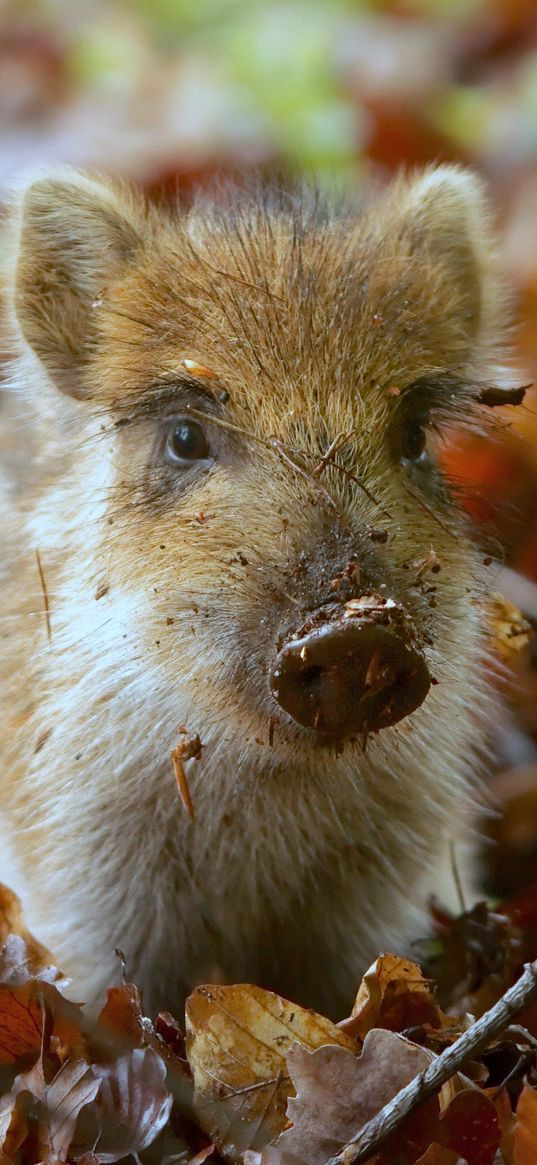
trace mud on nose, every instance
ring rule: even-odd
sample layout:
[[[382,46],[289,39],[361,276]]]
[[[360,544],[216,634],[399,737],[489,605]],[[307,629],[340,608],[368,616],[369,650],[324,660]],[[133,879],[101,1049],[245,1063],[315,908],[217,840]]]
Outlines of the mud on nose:
[[[310,632],[288,642],[278,653],[270,675],[271,691],[281,707],[299,724],[339,739],[393,725],[415,710],[427,696],[431,681],[424,655],[413,642],[403,621],[390,621],[385,608],[363,610],[363,617],[344,617],[318,626]]]

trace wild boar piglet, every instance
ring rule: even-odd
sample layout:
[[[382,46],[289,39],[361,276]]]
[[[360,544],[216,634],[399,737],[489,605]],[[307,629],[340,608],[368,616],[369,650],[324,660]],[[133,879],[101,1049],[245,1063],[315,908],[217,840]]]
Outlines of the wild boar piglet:
[[[30,924],[74,980],[78,996],[94,1002],[118,974],[118,946],[149,1007],[177,1010],[187,991],[200,981],[253,981],[334,1016],[348,1012],[360,975],[381,949],[401,951],[427,929],[423,908],[442,876],[450,843],[464,842],[486,699],[481,606],[485,588],[481,560],[435,457],[434,430],[475,417],[491,383],[499,386],[507,304],[479,180],[454,166],[402,177],[360,209],[330,205],[312,192],[234,194],[187,210],[155,208],[121,185],[65,169],[38,177],[18,193],[11,222],[7,296],[14,350],[4,416],[3,690],[1,796],[4,838],[0,877],[20,891]],[[186,776],[194,814],[180,802],[171,754],[176,747],[175,768]],[[180,761],[186,734],[201,739],[195,756]]]

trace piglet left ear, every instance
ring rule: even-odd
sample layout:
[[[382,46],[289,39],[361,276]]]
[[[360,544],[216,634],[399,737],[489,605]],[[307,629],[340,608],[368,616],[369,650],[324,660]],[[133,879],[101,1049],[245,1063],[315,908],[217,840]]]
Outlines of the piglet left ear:
[[[57,169],[29,183],[19,194],[12,220],[12,273],[8,283],[15,327],[39,359],[57,388],[80,399],[88,395],[85,372],[95,338],[93,303],[110,283],[119,280],[142,246],[146,227],[143,203],[128,190],[103,179],[80,173],[66,167]]]

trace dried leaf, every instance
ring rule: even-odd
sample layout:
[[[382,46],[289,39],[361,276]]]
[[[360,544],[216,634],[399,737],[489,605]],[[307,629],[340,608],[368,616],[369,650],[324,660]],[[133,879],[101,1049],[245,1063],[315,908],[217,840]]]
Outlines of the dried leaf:
[[[513,1165],[514,1137],[514,1131],[516,1122],[516,1118],[512,1111],[510,1097],[506,1088],[502,1088],[501,1092],[495,1096],[494,1101],[499,1123],[500,1131],[500,1142],[501,1152],[504,1159],[505,1165]]]
[[[378,1112],[405,1085],[428,1066],[433,1057],[431,1053],[394,1033],[379,1029],[367,1033],[361,1055],[357,1057],[340,1047],[322,1047],[312,1053],[295,1043],[287,1057],[287,1064],[297,1096],[288,1100],[287,1114],[294,1126],[280,1135],[275,1145],[289,1153],[307,1161],[309,1165],[322,1165],[341,1150],[353,1134]]]
[[[521,960],[521,933],[510,918],[491,910],[486,902],[478,902],[469,910],[455,918],[448,915],[436,916],[437,925],[441,928],[440,952],[430,963],[431,974],[436,984],[441,1004],[447,1004],[460,1015],[467,1011],[478,1018],[497,1001],[514,980]]]
[[[214,1152],[215,1148],[214,1144],[211,1143],[200,1151],[193,1157],[189,1160],[188,1165],[204,1165],[204,1162],[210,1158]]]
[[[0,882],[0,961],[0,982],[5,983],[23,982],[30,978],[39,978],[50,982],[67,981],[60,971],[55,968],[53,957],[49,951],[31,935],[24,920],[20,900],[16,894]]]
[[[28,983],[21,987],[11,988],[0,986],[0,1064],[15,1063],[24,1056],[35,1059],[40,1054],[44,1024],[44,1010],[42,1001],[35,991],[33,983]]]
[[[50,961],[46,962],[38,961],[34,950],[21,935],[13,934],[8,936],[0,951],[0,983],[6,986],[17,986],[36,978],[43,982],[54,983],[61,991],[71,982]],[[46,952],[48,960],[53,958]]]
[[[54,1035],[60,1046],[70,1049],[71,1055],[75,1057],[84,1051],[85,1044],[81,1029],[81,1008],[63,997],[52,983],[30,980],[18,986],[11,987],[0,985],[0,1064],[16,1063],[21,1058],[35,1059],[40,1053],[46,1016],[48,1038]]]
[[[10,1091],[2,1098],[1,1105],[2,1112],[16,1111],[17,1104],[25,1103],[24,1098],[32,1097],[31,1116],[36,1127],[40,1158],[48,1162],[61,1162],[66,1159],[73,1137],[78,1116],[83,1108],[94,1100],[101,1084],[89,1064],[81,1060],[72,1060],[63,1065],[50,1084],[46,1083],[41,1055],[30,1070],[17,1076]],[[26,1103],[25,1114],[30,1110]]]
[[[244,1165],[307,1165],[303,1158],[299,1158],[286,1152],[277,1146],[267,1146],[260,1152],[249,1150],[245,1152],[243,1157]]]
[[[261,1149],[285,1127],[286,1100],[291,1090],[285,1059],[288,1050],[295,1041],[309,1048],[316,1048],[326,1044],[335,1044],[353,1054],[358,1050],[356,1043],[327,1019],[290,1002],[271,992],[247,985],[199,987],[186,1002],[187,1050],[195,1084],[195,1108],[199,1122],[223,1155],[235,1162],[246,1149]]]
[[[186,1062],[186,1054],[185,1035],[178,1022],[169,1012],[160,1012],[155,1022],[155,1030],[156,1034],[169,1051],[175,1056]]]
[[[436,1143],[430,1145],[426,1151],[415,1163],[415,1165],[467,1165],[461,1159],[458,1153]]]
[[[186,1055],[184,1035],[178,1023],[170,1013],[160,1013],[155,1024],[143,1013],[141,995],[135,985],[124,981],[120,987],[108,989],[106,1003],[99,1016],[97,1023],[97,1043],[101,1058],[114,1059],[136,1047],[150,1047],[164,1061],[168,1074],[169,1087],[182,1113],[192,1117],[193,1081]]]
[[[112,1039],[116,1050],[116,1056],[120,1049],[139,1045],[141,1041],[144,1019],[140,994],[137,988],[132,984],[125,982],[120,986],[108,988],[106,1002],[99,1015],[97,1025],[108,1040]]]
[[[534,1165],[537,1161],[537,1092],[527,1084],[523,1089],[518,1102],[516,1113],[517,1120],[514,1131],[513,1146],[513,1165]]]
[[[15,1155],[26,1139],[28,1132],[27,1111],[30,1098],[27,1094],[9,1092],[0,1099],[0,1165],[12,1165]]]
[[[106,1164],[121,1160],[123,1156],[138,1153],[152,1143],[167,1122],[172,1107],[172,1098],[165,1087],[166,1069],[163,1059],[151,1048],[134,1048],[131,1053],[118,1059],[114,1064],[107,1066],[94,1065],[93,1070],[100,1083],[100,1091],[95,1105],[102,1133],[93,1149],[99,1161]]]
[[[407,1028],[428,1024],[436,1028],[441,1026],[443,1018],[442,1013],[436,1004],[429,983],[418,965],[407,959],[392,955],[381,955],[365,973],[357,994],[351,1017],[343,1023],[344,1031],[363,1039],[372,1028],[381,1028],[400,1032]]]
[[[533,634],[531,624],[525,619],[520,610],[500,593],[495,593],[490,597],[488,611],[491,638],[493,647],[506,662],[512,659],[512,656],[527,646]]]
[[[45,1091],[45,1101],[48,1123],[48,1131],[51,1149],[62,1160],[66,1156],[74,1134],[77,1118],[81,1110],[95,1099],[101,1084],[90,1065],[81,1060],[72,1060],[64,1064]]]
[[[467,1161],[469,1165],[492,1165],[500,1142],[500,1130],[498,1117],[493,1103],[483,1092],[473,1088],[458,1093],[453,1099],[441,1118],[446,1146],[454,1150]]]

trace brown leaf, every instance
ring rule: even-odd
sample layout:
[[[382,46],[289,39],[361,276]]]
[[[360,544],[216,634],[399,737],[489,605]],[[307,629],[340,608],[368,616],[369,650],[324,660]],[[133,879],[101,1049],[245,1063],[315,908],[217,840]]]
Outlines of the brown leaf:
[[[187,1165],[204,1165],[204,1162],[210,1158],[214,1152],[215,1148],[214,1144],[211,1143],[198,1152],[195,1156],[190,1159]]]
[[[17,987],[0,986],[0,1064],[15,1063],[23,1057],[34,1059],[40,1054],[45,1023],[48,1037],[55,1036],[59,1045],[69,1049],[72,1056],[78,1056],[84,1049],[85,1044],[81,1029],[81,1010],[79,1006],[66,1000],[52,984],[31,979]]]
[[[81,1060],[72,1060],[65,1063],[50,1084],[46,1086],[45,1099],[49,1140],[52,1151],[62,1160],[66,1156],[74,1134],[77,1118],[81,1110],[95,1099],[101,1084],[90,1065]]]
[[[246,1151],[243,1156],[244,1165],[307,1165],[304,1159],[296,1157],[288,1153],[277,1146],[267,1146],[260,1152],[249,1150]]]
[[[518,1102],[516,1113],[517,1118],[514,1131],[513,1146],[513,1165],[534,1165],[537,1161],[537,1092],[527,1084],[523,1089]]]
[[[441,1026],[443,1018],[442,1013],[436,1004],[429,983],[418,965],[407,959],[392,955],[380,955],[365,973],[357,994],[351,1017],[340,1025],[350,1034],[363,1039],[372,1028],[382,1028],[400,1032],[407,1028],[428,1024],[436,1028]]]
[[[94,1065],[93,1070],[101,1085],[95,1106],[100,1126],[101,1132],[93,1150],[101,1163],[111,1163],[121,1160],[123,1156],[138,1153],[152,1143],[167,1122],[173,1101],[165,1086],[166,1068],[160,1056],[151,1048],[134,1048],[130,1054],[120,1057],[114,1064],[105,1066]]]
[[[31,1096],[36,1103],[32,1103],[32,1118],[37,1127],[37,1136],[40,1158],[48,1162],[64,1161],[69,1151],[79,1113],[83,1108],[94,1100],[101,1084],[90,1066],[83,1060],[72,1060],[63,1065],[50,1084],[46,1083],[41,1056],[29,1071],[17,1076],[9,1093],[2,1098],[2,1110],[16,1109],[18,1097]]]
[[[287,1113],[294,1126],[280,1135],[275,1145],[307,1161],[309,1165],[322,1165],[341,1150],[353,1134],[378,1112],[405,1085],[428,1066],[434,1057],[429,1052],[394,1033],[378,1029],[368,1033],[364,1041],[362,1055],[356,1057],[343,1048],[329,1046],[310,1052],[295,1043],[287,1057],[287,1064],[297,1096],[288,1100]]]
[[[237,1161],[246,1149],[261,1149],[282,1130],[286,1122],[285,1113],[286,1101],[291,1089],[285,1059],[288,1050],[295,1041],[309,1048],[316,1048],[326,1044],[335,1044],[353,1054],[358,1050],[356,1043],[327,1019],[260,988],[248,985],[199,987],[189,998],[186,1009],[187,1033],[187,1050],[195,1086],[195,1108],[199,1122],[227,1159]]]
[[[175,1056],[186,1062],[186,1056],[185,1035],[178,1022],[169,1012],[160,1012],[155,1022],[155,1030],[156,1034],[169,1051]]]
[[[0,944],[4,944],[3,943],[9,934],[22,934],[26,929],[23,917],[21,903],[19,897],[8,887],[0,882]]]
[[[467,1165],[467,1163],[463,1162],[458,1153],[436,1143],[430,1145],[426,1151],[415,1163],[415,1165]]]
[[[96,1028],[101,1029],[103,1036],[112,1042],[117,1054],[122,1047],[126,1049],[140,1044],[142,1039],[144,1019],[140,994],[134,984],[123,982],[121,986],[108,988],[106,1002],[99,1015]]]
[[[116,1060],[119,1055],[130,1051],[134,1047],[151,1047],[164,1062],[168,1073],[168,1084],[180,1111],[192,1118],[193,1083],[185,1049],[185,1038],[179,1024],[170,1013],[160,1013],[155,1024],[143,1013],[141,995],[135,985],[124,981],[120,987],[108,989],[106,1003],[98,1018],[94,1044],[98,1060]]]
[[[30,1097],[26,1094],[8,1092],[0,1099],[0,1165],[12,1165],[17,1152],[24,1142],[28,1134],[27,1111]]]
[[[436,984],[441,1004],[448,1005],[459,1014],[467,1011],[478,1018],[497,1001],[514,980],[521,960],[521,934],[510,918],[491,910],[486,902],[479,902],[458,917],[436,915],[437,923],[441,929],[440,954],[430,961],[431,974]]]
[[[28,941],[18,934],[11,934],[7,938],[0,951],[0,983],[7,986],[16,986],[36,978],[43,982],[55,983],[60,990],[69,984],[69,980],[50,962],[38,961],[34,950],[28,946]]]
[[[50,952],[31,935],[24,920],[20,900],[16,894],[0,882],[0,968],[0,982],[14,981],[12,976],[15,970],[26,979],[38,977],[53,982],[65,977],[53,966],[54,960]],[[19,977],[20,982],[25,980]]]
[[[468,1165],[492,1165],[500,1142],[500,1130],[498,1116],[493,1103],[483,1092],[473,1088],[458,1093],[453,1099],[441,1118],[444,1131],[445,1144],[467,1160]]]
[[[28,983],[21,987],[11,988],[0,986],[0,1064],[16,1063],[22,1056],[35,1057],[40,1054],[44,1025],[44,1010],[41,998],[35,993],[34,984]]]
[[[500,1144],[502,1155],[506,1165],[513,1165],[514,1137],[514,1130],[516,1122],[516,1118],[512,1110],[510,1097],[506,1088],[502,1088],[499,1094],[495,1096],[494,1101],[499,1123],[500,1133]]]

